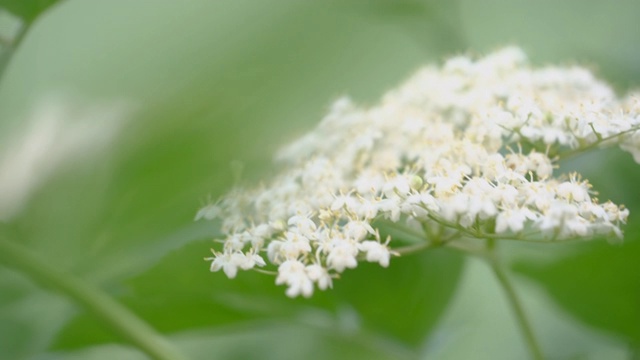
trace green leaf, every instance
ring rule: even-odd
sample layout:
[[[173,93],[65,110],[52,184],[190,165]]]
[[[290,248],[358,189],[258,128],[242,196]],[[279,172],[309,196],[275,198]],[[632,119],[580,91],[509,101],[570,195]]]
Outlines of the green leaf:
[[[574,252],[549,264],[541,265],[539,261],[520,262],[515,265],[515,270],[537,282],[568,312],[588,324],[608,331],[636,344],[640,344],[640,272],[638,266],[640,255],[640,242],[637,233],[640,227],[636,226],[626,232],[634,238],[619,246],[608,244],[604,242],[592,242],[581,246]]]
[[[119,299],[161,332],[170,333],[187,329],[217,327],[262,319],[299,319],[318,314],[332,314],[331,318],[340,319],[346,316],[354,321],[353,326],[361,326],[361,331],[379,334],[385,338],[413,345],[421,344],[448,304],[457,284],[463,262],[461,255],[444,250],[427,251],[421,254],[394,259],[387,270],[376,264],[360,264],[358,268],[344,273],[343,278],[335,281],[333,290],[317,291],[311,299],[290,299],[285,296],[283,287],[274,286],[274,277],[254,272],[241,272],[236,279],[230,280],[220,273],[211,274],[202,258],[208,254],[211,241],[190,244],[164,258],[158,265],[130,281],[127,292]],[[118,338],[100,325],[92,315],[83,313],[71,321],[61,332],[53,345],[53,349],[72,349],[105,342],[119,342]]]
[[[252,321],[235,326],[231,329],[210,329],[179,334],[171,338],[192,359],[255,359],[268,360],[291,359],[365,359],[370,360],[397,359],[415,359],[416,355],[410,349],[363,335],[345,332],[336,327],[330,331],[324,326],[296,323],[285,323],[281,321]],[[78,351],[63,351],[46,354],[48,360],[108,360],[115,359],[142,360],[147,359],[144,355],[126,346],[108,345],[106,346],[95,346]]]
[[[361,98],[377,98],[384,88],[396,83],[423,60],[423,52],[410,42],[400,41],[403,33],[363,23],[352,34],[354,13],[345,19],[333,17],[339,5],[332,12],[323,5],[288,2],[266,5],[201,2],[202,13],[212,13],[216,21],[193,22],[186,30],[177,32],[160,18],[148,17],[148,7],[141,5],[127,8],[129,15],[123,18],[118,5],[72,3],[50,20],[52,29],[33,34],[35,44],[58,44],[53,36],[43,36],[50,30],[62,38],[66,30],[83,25],[79,11],[98,11],[127,24],[114,33],[112,21],[98,21],[91,36],[80,32],[55,46],[38,48],[48,59],[44,72],[56,79],[63,77],[66,82],[62,85],[53,80],[55,87],[77,89],[78,93],[117,95],[141,100],[141,110],[130,116],[120,136],[106,152],[92,157],[91,162],[62,166],[45,179],[13,222],[22,239],[38,252],[50,255],[60,267],[96,280],[115,282],[148,268],[158,258],[147,256],[172,248],[167,246],[157,247],[158,242],[175,237],[177,246],[199,237],[192,232],[185,237],[178,236],[189,224],[197,208],[209,198],[214,199],[234,182],[228,164],[236,159],[246,164],[243,179],[249,182],[270,168],[271,156],[281,144],[318,122],[327,104],[344,90]],[[157,9],[158,13],[173,17],[180,7],[169,2]],[[344,62],[355,57],[360,65],[345,74]],[[164,40],[149,47],[146,30]],[[326,54],[340,54],[331,67],[323,58]],[[234,17],[243,19],[248,25],[237,31]],[[308,18],[314,27],[299,29],[298,24]],[[180,12],[184,22],[192,16],[192,10]],[[79,73],[89,63],[95,70]],[[89,123],[89,119],[65,119]],[[287,38],[290,33],[298,33],[295,39]],[[406,56],[396,57],[393,52],[402,52]],[[74,52],[74,58],[60,55]],[[25,73],[32,74],[31,69],[25,66]]]
[[[39,15],[52,6],[61,1],[62,0],[0,0],[0,8],[3,8],[27,22],[31,22],[39,16]]]
[[[335,281],[335,290],[342,301],[352,307],[362,319],[364,327],[414,346],[422,344],[450,302],[457,287],[464,263],[462,255],[447,249],[435,249],[393,259],[388,269],[381,268],[378,264],[362,264],[354,271],[345,272],[342,279]]]
[[[290,316],[300,309],[298,305],[307,305],[303,299],[289,299],[285,297],[283,288],[279,288],[274,285],[274,277],[253,272],[241,272],[235,280],[229,280],[221,273],[211,274],[208,269],[209,264],[202,259],[210,254],[209,248],[214,244],[210,241],[191,243],[170,253],[159,263],[148,271],[128,281],[125,293],[119,300],[160,331],[167,333],[188,329],[220,326],[252,320],[280,316]],[[74,319],[62,330],[53,346],[54,349],[71,349],[99,343],[120,341],[115,335],[102,327],[91,314],[83,313]]]

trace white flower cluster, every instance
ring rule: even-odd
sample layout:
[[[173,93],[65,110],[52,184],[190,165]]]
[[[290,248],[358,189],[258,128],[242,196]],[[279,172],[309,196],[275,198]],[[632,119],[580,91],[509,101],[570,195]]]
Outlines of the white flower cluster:
[[[597,147],[618,144],[640,161],[640,108],[638,101],[631,98],[619,100],[608,86],[595,79],[589,71],[576,67],[530,68],[521,49],[507,48],[475,61],[466,57],[453,58],[440,67],[425,67],[400,87],[386,94],[380,104],[368,109],[356,107],[348,98],[338,99],[318,127],[281,151],[276,158],[285,168],[269,185],[248,189],[236,189],[216,203],[201,209],[196,218],[221,219],[226,238],[218,240],[224,244],[211,258],[211,272],[221,269],[232,279],[239,268],[245,270],[270,263],[277,266],[276,284],[287,286],[287,296],[311,296],[315,287],[323,290],[332,286],[332,279],[348,268],[355,268],[359,261],[377,262],[386,268],[393,253],[389,245],[390,238],[382,239],[380,233],[386,225],[396,225],[422,235],[422,241],[436,243],[455,238],[546,240],[550,241],[606,235],[621,236],[620,224],[625,222],[629,211],[610,202],[598,203],[589,183],[576,174],[554,176],[555,164],[565,156]]]

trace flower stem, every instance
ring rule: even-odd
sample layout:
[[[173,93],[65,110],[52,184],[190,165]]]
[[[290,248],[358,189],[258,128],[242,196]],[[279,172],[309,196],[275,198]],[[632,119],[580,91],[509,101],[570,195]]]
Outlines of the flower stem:
[[[392,249],[393,252],[399,255],[406,255],[411,254],[439,246],[439,244],[432,243],[428,242],[423,242],[425,243],[420,243],[416,244]]]
[[[21,25],[18,31],[13,40],[9,40],[9,42],[4,44],[3,54],[0,57],[0,80],[2,79],[16,50],[19,46],[25,37],[31,27],[32,23],[33,22],[25,20]]]
[[[621,137],[625,135],[636,131],[640,131],[640,126],[635,126],[628,129],[615,134],[604,137],[598,135],[598,140],[590,144],[574,149],[570,150],[557,154],[559,161],[565,160],[575,156],[583,154],[590,150],[596,148],[605,142],[611,140]],[[597,134],[595,130],[592,131]]]
[[[544,358],[540,347],[535,336],[531,325],[526,315],[521,302],[513,286],[495,255],[493,251],[495,241],[489,240],[487,246],[490,253],[487,259],[493,271],[501,286],[504,290],[507,296],[508,301],[515,315],[518,325],[533,359],[538,360],[543,360]]]
[[[42,259],[20,244],[0,238],[0,263],[10,266],[26,274],[34,280],[42,284],[50,287],[65,295],[92,312],[134,345],[147,354],[150,358],[158,360],[181,360],[186,359],[170,343],[150,326],[125,307],[98,288],[78,278],[60,271],[55,267],[50,265],[46,259]]]

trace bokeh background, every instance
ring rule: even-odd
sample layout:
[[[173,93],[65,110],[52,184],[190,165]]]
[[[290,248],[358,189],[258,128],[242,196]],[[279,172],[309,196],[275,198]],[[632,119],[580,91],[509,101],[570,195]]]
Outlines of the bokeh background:
[[[334,99],[347,94],[360,104],[374,104],[384,92],[403,81],[421,66],[460,53],[482,54],[505,45],[521,45],[535,64],[584,64],[622,93],[640,87],[640,3],[636,0],[502,1],[498,0],[298,1],[271,0],[105,1],[0,0],[0,38],[11,40],[25,21],[33,22],[17,50],[2,44],[2,61],[9,61],[0,81],[0,237],[21,243],[49,265],[99,287],[139,315],[193,359],[292,359],[296,358],[369,359],[526,359],[527,353],[503,294],[484,263],[442,250],[395,259],[388,269],[362,265],[334,283],[334,289],[307,300],[285,298],[283,288],[274,286],[272,276],[244,272],[231,282],[221,273],[210,274],[205,261],[217,224],[192,221],[198,208],[221,195],[237,182],[255,183],[271,173],[271,157],[278,147],[315,126]],[[562,164],[565,169],[580,169],[604,198],[628,205],[632,213],[622,245],[598,241],[564,245],[501,245],[544,351],[550,359],[637,359],[640,354],[640,168],[628,154],[604,150]],[[36,282],[7,263],[0,263],[0,359],[144,359],[144,355],[71,300]]]

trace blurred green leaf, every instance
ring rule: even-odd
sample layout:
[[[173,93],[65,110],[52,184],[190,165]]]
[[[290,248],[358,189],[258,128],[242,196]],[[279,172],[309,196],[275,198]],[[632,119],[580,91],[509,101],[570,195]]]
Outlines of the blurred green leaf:
[[[362,359],[370,360],[385,359],[416,359],[414,352],[398,344],[390,343],[382,339],[364,334],[341,331],[331,323],[323,324],[296,323],[277,321],[256,321],[240,324],[230,328],[211,329],[191,331],[176,335],[171,338],[185,353],[191,359],[254,359],[269,360],[292,359],[343,359],[347,360]],[[51,360],[109,360],[113,359],[144,360],[145,356],[128,347],[119,345],[103,345],[72,351],[60,351],[48,353],[46,359]],[[331,330],[327,326],[334,326]]]
[[[393,83],[423,60],[424,52],[403,39],[401,30],[381,28],[376,24],[352,22],[361,15],[334,16],[343,5],[304,4],[293,1],[278,1],[267,6],[249,2],[239,4],[202,2],[184,11],[167,0],[154,9],[153,15],[179,11],[183,21],[199,13],[212,12],[219,21],[202,21],[182,33],[164,25],[162,16],[149,19],[149,6],[132,7],[123,19],[118,6],[93,1],[93,8],[81,2],[69,2],[65,21],[59,20],[53,36],[75,38],[80,43],[62,42],[63,50],[39,48],[53,57],[71,50],[75,56],[47,60],[55,76],[76,79],[66,86],[88,92],[109,87],[121,97],[134,89],[133,97],[147,99],[142,111],[131,116],[120,137],[106,153],[93,157],[90,164],[76,163],[58,169],[31,197],[22,212],[13,222],[21,238],[40,252],[50,254],[61,267],[102,280],[117,282],[119,277],[131,276],[151,265],[162,251],[178,247],[203,232],[188,225],[198,207],[210,197],[214,199],[233,183],[228,163],[236,159],[246,164],[243,179],[250,181],[270,168],[270,156],[278,146],[318,121],[328,103],[345,87],[361,97],[377,99],[382,89]],[[129,42],[102,35],[111,33],[112,22],[92,24],[98,39],[63,31],[67,27],[84,26],[82,21],[76,22],[83,11],[109,12],[110,17],[126,22]],[[150,44],[140,26],[141,18],[152,23],[164,41],[140,53],[140,46]],[[240,32],[235,30],[234,16],[248,23]],[[342,71],[346,61],[360,63],[347,73]],[[86,64],[96,64],[96,69],[78,74]],[[336,54],[329,63],[322,59],[323,54]],[[157,246],[168,239],[175,240],[172,246]],[[398,58],[391,49],[398,49],[406,55]],[[301,19],[308,19],[303,28],[299,27]],[[32,32],[30,38],[38,38],[38,32]],[[166,68],[177,70],[165,75]],[[107,55],[112,62],[103,62]],[[38,78],[37,83],[48,82]]]
[[[339,319],[344,310],[355,316],[355,326],[389,339],[415,345],[422,343],[448,304],[456,288],[464,259],[458,254],[443,250],[435,250],[394,260],[387,270],[375,264],[361,264],[358,269],[346,272],[341,279],[335,281],[333,290],[317,291],[311,299],[289,299],[284,294],[285,288],[274,286],[274,277],[253,272],[241,273],[235,280],[230,280],[220,273],[210,274],[202,258],[208,254],[211,243],[207,241],[190,244],[170,254],[153,268],[130,281],[128,290],[120,300],[160,331],[169,333],[187,329],[214,327],[263,319],[287,318],[292,319],[303,317],[311,310],[323,313],[329,312]],[[63,329],[54,345],[54,349],[72,349],[105,342],[116,342],[120,340],[105,329],[89,314],[80,314]]]
[[[415,346],[422,344],[451,301],[463,268],[464,259],[461,254],[445,249],[435,249],[424,251],[414,255],[394,259],[387,270],[376,264],[361,264],[357,270],[346,272],[341,279],[335,282],[335,290],[344,302],[352,306],[361,317],[364,326],[377,332]]]
[[[15,319],[11,319],[0,312],[0,331],[3,335],[0,339],[0,347],[3,351],[2,357],[15,359],[22,355],[29,346],[28,341],[31,329],[30,330],[30,325]]]
[[[62,0],[0,0],[0,8],[3,8],[27,22],[31,22],[47,9],[61,1]]]
[[[637,65],[640,60],[640,49],[637,45],[637,40],[640,36],[640,28],[637,24],[637,15],[640,11],[640,2],[633,0],[619,0],[614,7],[606,2],[594,0],[537,1],[469,0],[458,0],[458,19],[462,25],[463,35],[472,51],[484,51],[507,44],[518,45],[526,51],[534,63],[545,64],[552,62],[564,63],[571,61],[586,65],[609,82],[613,81],[618,89],[625,89],[637,87],[640,80],[640,69]]]
[[[613,148],[588,154],[572,160],[563,167],[579,170],[590,182],[602,201],[609,200],[626,205],[630,210],[629,223],[623,228],[624,238],[623,244],[611,244],[601,241],[595,241],[562,250],[564,254],[547,266],[538,266],[532,261],[517,264],[517,269],[543,285],[567,311],[586,323],[616,334],[627,341],[640,345],[640,268],[638,264],[640,257],[640,198],[637,194],[637,185],[640,181],[640,168],[628,153]]]
[[[301,300],[290,300],[285,297],[283,289],[275,287],[272,277],[252,272],[242,272],[235,280],[229,280],[222,273],[212,274],[208,271],[208,264],[202,259],[210,254],[211,241],[193,243],[170,253],[155,267],[128,282],[127,290],[120,300],[160,331],[167,332],[203,327],[220,326],[245,321],[282,315],[290,315],[297,309],[290,304],[300,304]],[[85,313],[73,320],[62,330],[53,346],[54,349],[73,349],[99,343],[121,341],[116,336],[102,327],[92,315]]]
[[[623,227],[625,238],[621,244],[612,244],[598,239],[588,242],[576,244],[559,244],[552,249],[545,249],[551,254],[543,255],[544,248],[537,257],[515,262],[514,269],[543,287],[554,300],[565,310],[583,323],[615,335],[623,341],[630,343],[640,344],[640,269],[638,265],[640,258],[640,197],[636,196],[637,192],[637,185],[640,181],[640,166],[632,161],[631,155],[616,148],[612,148],[583,155],[561,164],[560,172],[565,173],[576,170],[589,180],[601,201],[611,200],[620,204],[626,204],[631,213],[628,225]]]
[[[611,245],[599,240],[581,245],[574,253],[546,265],[542,265],[538,262],[521,262],[513,266],[515,270],[535,281],[545,288],[554,299],[568,312],[590,325],[612,332],[635,344],[640,344],[640,271],[637,263],[640,258],[640,242],[637,237],[640,226],[635,225],[633,229],[627,229],[630,238],[622,245]]]

